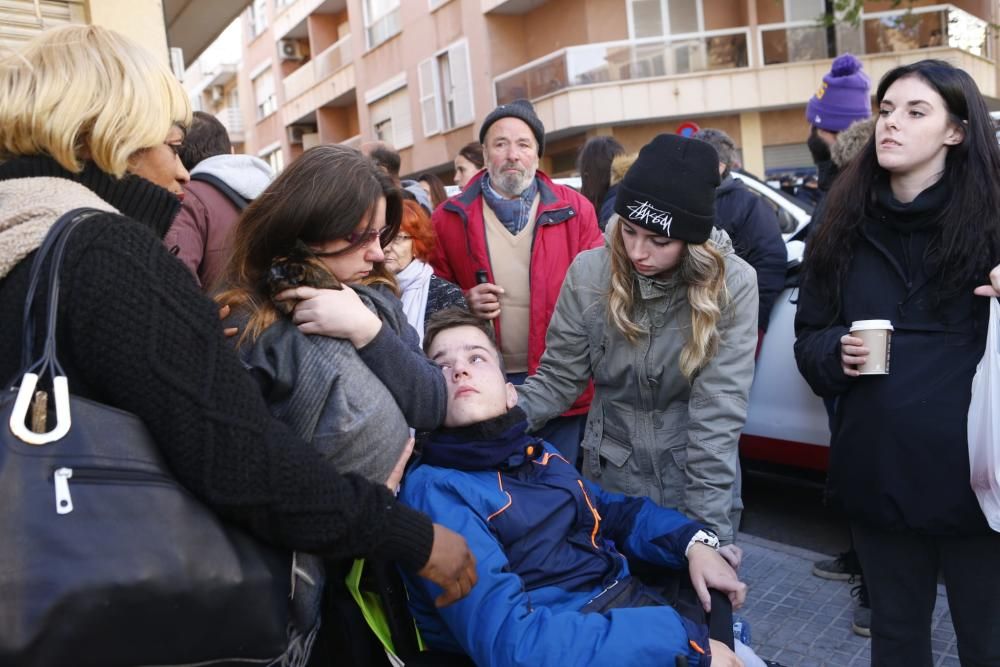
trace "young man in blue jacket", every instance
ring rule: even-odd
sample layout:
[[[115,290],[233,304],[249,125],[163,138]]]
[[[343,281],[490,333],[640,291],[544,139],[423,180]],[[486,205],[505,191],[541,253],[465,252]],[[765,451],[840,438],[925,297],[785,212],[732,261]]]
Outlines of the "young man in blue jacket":
[[[505,376],[489,325],[466,312],[451,309],[437,314],[428,324],[424,350],[440,365],[449,389],[446,426],[424,438],[420,461],[407,475],[399,499],[463,535],[476,557],[479,582],[461,602],[437,610],[432,602],[441,591],[435,585],[413,576],[407,579],[412,609],[425,640],[435,649],[466,653],[480,666],[547,665],[675,665],[678,656],[685,656],[688,665],[734,666],[743,664],[725,644],[709,639],[701,609],[682,614],[669,604],[664,590],[648,586],[630,574],[629,558],[659,567],[686,571],[703,610],[710,610],[709,587],[725,593],[736,608],[742,604],[747,588],[717,551],[718,540],[702,526],[674,510],[659,507],[650,500],[608,493],[586,480],[552,446],[527,434],[524,413],[516,407],[517,394]]]

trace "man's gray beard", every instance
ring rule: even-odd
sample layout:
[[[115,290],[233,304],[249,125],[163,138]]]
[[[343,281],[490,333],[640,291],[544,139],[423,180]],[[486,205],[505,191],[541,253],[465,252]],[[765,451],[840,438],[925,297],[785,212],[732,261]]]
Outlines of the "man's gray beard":
[[[491,183],[495,189],[501,194],[511,197],[515,197],[520,196],[523,192],[529,188],[535,177],[535,169],[520,175],[507,173],[503,173],[496,177],[491,173]]]

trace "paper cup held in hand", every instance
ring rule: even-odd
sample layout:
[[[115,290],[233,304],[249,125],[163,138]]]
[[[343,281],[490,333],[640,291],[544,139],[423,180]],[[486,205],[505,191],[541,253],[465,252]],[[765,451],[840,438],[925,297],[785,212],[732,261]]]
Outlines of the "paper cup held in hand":
[[[889,320],[861,320],[853,322],[850,331],[851,335],[863,340],[863,345],[869,349],[869,354],[866,362],[857,367],[860,375],[889,375],[890,361],[891,338],[894,328]]]

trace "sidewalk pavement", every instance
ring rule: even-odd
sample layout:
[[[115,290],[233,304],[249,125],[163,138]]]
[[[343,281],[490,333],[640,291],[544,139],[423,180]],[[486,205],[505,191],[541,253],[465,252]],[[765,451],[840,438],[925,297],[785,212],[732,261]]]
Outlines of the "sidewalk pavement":
[[[850,596],[851,585],[846,582],[821,579],[811,574],[813,562],[830,556],[741,533],[738,542],[745,552],[739,575],[749,586],[747,604],[738,613],[749,621],[751,628],[751,646],[763,659],[776,660],[787,667],[866,666],[870,664],[870,640],[856,635],[851,631],[851,621],[856,599]],[[937,667],[958,667],[957,647],[943,586],[939,585],[931,632],[934,663]]]

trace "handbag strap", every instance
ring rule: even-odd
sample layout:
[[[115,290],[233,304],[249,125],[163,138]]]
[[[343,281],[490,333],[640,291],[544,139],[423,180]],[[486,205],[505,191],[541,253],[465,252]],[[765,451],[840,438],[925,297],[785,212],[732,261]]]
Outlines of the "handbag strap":
[[[22,368],[29,369],[36,367],[48,358],[61,370],[55,357],[56,312],[58,304],[59,274],[65,249],[69,235],[76,226],[85,219],[102,211],[90,208],[76,208],[59,217],[49,230],[42,244],[36,253],[31,267],[22,320],[22,329],[24,336],[22,346]],[[53,258],[49,273],[49,297],[45,311],[46,337],[42,357],[33,363],[34,329],[34,320],[32,310],[46,260],[51,254]]]
[[[22,344],[22,366],[25,370],[10,418],[10,429],[21,439],[30,444],[44,444],[60,439],[68,432],[71,422],[69,407],[68,385],[64,371],[56,356],[56,335],[61,265],[70,234],[83,220],[103,212],[92,208],[77,208],[63,215],[53,224],[35,255],[31,266],[22,322],[23,339]],[[55,427],[46,433],[36,433],[27,428],[25,420],[38,380],[46,374],[51,375],[55,400]],[[32,314],[33,306],[42,277],[44,264],[50,256],[47,301],[43,310],[45,333],[43,350],[37,360],[33,360],[35,329]]]

